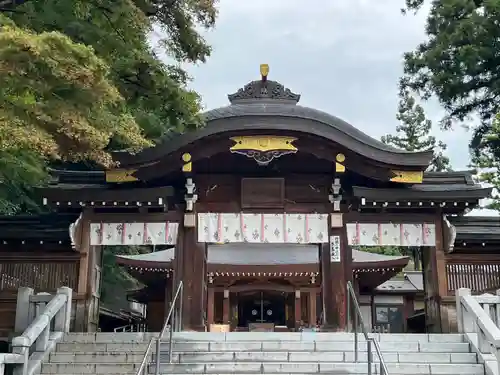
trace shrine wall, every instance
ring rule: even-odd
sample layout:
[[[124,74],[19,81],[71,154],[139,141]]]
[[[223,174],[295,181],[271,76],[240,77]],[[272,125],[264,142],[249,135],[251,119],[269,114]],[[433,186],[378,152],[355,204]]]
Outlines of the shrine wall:
[[[489,292],[494,292],[500,288],[500,254],[489,253],[485,252],[484,248],[471,248],[466,249],[456,248],[454,252],[445,256],[446,266],[447,291],[449,296],[453,296],[458,288],[470,288],[473,294],[479,294]],[[466,250],[469,253],[461,253]]]
[[[34,289],[36,293],[43,292],[54,293],[60,286],[66,286],[75,290],[78,280],[79,254],[74,252],[60,252],[50,254],[48,249],[46,252],[27,252],[21,253],[17,251],[8,251],[0,253],[0,339],[7,340],[14,332],[15,318],[17,298],[17,292],[20,287],[29,287]],[[73,299],[79,298],[75,293]]]

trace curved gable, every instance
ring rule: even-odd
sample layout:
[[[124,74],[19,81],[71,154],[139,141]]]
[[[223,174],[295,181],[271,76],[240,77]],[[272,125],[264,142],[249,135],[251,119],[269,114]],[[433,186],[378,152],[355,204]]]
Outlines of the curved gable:
[[[251,130],[260,131],[284,131],[321,137],[328,141],[338,144],[362,156],[380,163],[405,167],[424,169],[429,165],[433,156],[433,150],[421,152],[409,152],[391,147],[367,135],[348,123],[327,113],[315,109],[297,105],[301,95],[293,93],[277,82],[273,81],[252,81],[237,92],[228,96],[231,104],[227,106],[211,110],[203,114],[206,124],[204,128],[191,132],[175,136],[165,140],[157,146],[145,150],[135,155],[116,153],[116,159],[124,166],[141,165],[153,162],[173,153],[185,146],[212,136],[221,135],[225,133],[244,132]]]

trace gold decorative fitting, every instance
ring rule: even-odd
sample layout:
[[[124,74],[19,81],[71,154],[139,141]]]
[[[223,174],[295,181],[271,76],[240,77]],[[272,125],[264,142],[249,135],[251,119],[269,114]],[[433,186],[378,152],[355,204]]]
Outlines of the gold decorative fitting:
[[[346,159],[344,154],[340,153],[336,155],[335,169],[337,173],[344,173],[345,171],[345,166],[342,164],[340,163],[344,163]]]
[[[242,136],[238,137],[231,137],[230,139],[236,143],[230,148],[231,152],[243,155],[253,159],[260,165],[268,165],[272,160],[287,154],[297,153],[298,149],[292,144],[297,138],[281,136]]]
[[[261,64],[260,67],[260,73],[262,77],[267,77],[269,73],[269,65],[267,64]]]
[[[402,171],[392,170],[391,173],[395,176],[389,179],[391,180],[389,181],[401,183],[416,184],[422,183],[423,179],[423,171]]]
[[[182,167],[182,172],[186,173],[191,172],[192,172],[192,161],[191,163],[192,158],[191,154],[187,153],[184,153],[182,156],[182,160],[184,163]]]
[[[134,175],[134,173],[138,170],[134,169],[127,170],[125,169],[112,169],[114,170],[109,170],[105,172],[106,182],[111,183],[121,183],[138,181],[138,180]]]

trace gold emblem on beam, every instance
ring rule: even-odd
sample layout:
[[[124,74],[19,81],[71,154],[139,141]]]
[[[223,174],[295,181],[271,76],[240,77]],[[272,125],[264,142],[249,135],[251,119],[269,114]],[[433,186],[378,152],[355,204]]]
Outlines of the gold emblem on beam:
[[[134,173],[138,170],[136,169],[112,169],[114,170],[109,170],[105,172],[106,180],[106,182],[111,183],[121,183],[138,181],[138,180],[134,175]]]
[[[423,179],[423,171],[400,171],[392,170],[391,173],[395,176],[390,179],[390,181],[395,182],[401,183],[416,184],[422,183]]]
[[[192,172],[192,158],[191,154],[187,153],[184,153],[182,156],[183,165],[182,168],[182,172],[187,173]]]
[[[236,143],[229,149],[233,153],[237,153],[252,158],[260,165],[268,165],[272,160],[287,154],[297,153],[298,149],[292,143],[298,138],[281,136],[240,136],[229,138]]]
[[[345,171],[345,167],[343,164],[345,161],[345,155],[341,153],[340,153],[336,155],[336,157],[335,168],[337,173],[344,173]]]

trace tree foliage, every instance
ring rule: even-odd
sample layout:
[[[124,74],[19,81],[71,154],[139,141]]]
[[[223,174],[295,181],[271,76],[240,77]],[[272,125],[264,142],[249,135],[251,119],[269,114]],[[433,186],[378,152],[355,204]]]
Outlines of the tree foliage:
[[[434,157],[429,168],[431,171],[443,171],[450,170],[450,160],[442,153],[446,150],[446,146],[442,141],[437,141],[435,137],[430,135],[432,127],[432,122],[426,118],[423,107],[416,103],[415,98],[405,89],[401,94],[401,98],[398,107],[397,119],[400,123],[396,128],[396,135],[387,135],[382,137],[382,142],[407,151],[425,151],[431,149],[434,151]]]
[[[452,120],[463,120],[473,112],[477,112],[483,120],[490,120],[498,111],[498,97],[500,93],[498,66],[500,62],[500,51],[498,47],[498,41],[500,37],[500,0],[433,0],[426,24],[427,40],[417,46],[415,50],[405,54],[404,75],[401,81],[402,86],[415,90],[425,97],[435,95],[448,112],[442,125],[449,126]],[[417,10],[423,5],[423,0],[405,0],[409,10]]]
[[[199,94],[186,88],[189,77],[178,65],[182,62],[204,62],[211,51],[199,31],[213,26],[217,13],[214,0],[0,0],[0,212],[12,214],[22,211],[36,210],[40,201],[34,194],[34,187],[47,180],[47,167],[55,162],[76,162],[105,168],[112,164],[110,151],[120,149],[135,151],[153,144],[167,134],[189,131],[202,125],[199,114],[201,107]],[[141,248],[104,248],[103,299],[112,300],[134,284],[129,275],[115,264],[114,255],[118,253],[138,254]],[[148,42],[154,27],[162,32],[161,51],[171,57],[171,66],[161,61]]]
[[[401,80],[402,87],[414,89],[424,97],[436,96],[447,111],[442,123],[445,128],[449,128],[453,120],[462,121],[472,115],[478,115],[481,123],[474,130],[474,134],[470,145],[473,153],[473,166],[480,168],[487,168],[487,173],[481,174],[482,179],[500,188],[500,178],[498,166],[500,162],[500,128],[498,116],[500,109],[500,50],[499,46],[500,34],[500,0],[433,0],[430,4],[430,12],[427,18],[426,31],[427,39],[414,50],[405,55],[404,75]],[[407,11],[417,11],[423,6],[424,0],[406,0]],[[499,209],[498,201],[492,207]]]
[[[472,140],[471,144],[473,152],[472,157],[472,166],[479,170],[479,179],[484,182],[491,184],[496,190],[492,196],[492,200],[486,207],[500,212],[500,195],[499,197],[500,188],[500,115],[497,114],[491,125],[487,127],[485,126],[477,130]]]
[[[197,93],[186,89],[187,74],[177,66],[177,61],[204,62],[210,53],[210,49],[198,32],[198,26],[212,27],[217,13],[213,1],[183,0],[172,2],[168,0],[53,0],[9,1],[3,0],[0,7],[0,154],[2,160],[15,159],[0,171],[0,211],[10,213],[36,208],[32,187],[46,179],[45,166],[54,160],[83,161],[107,167],[111,164],[110,150],[127,149],[134,151],[152,144],[169,132],[183,132],[200,126],[200,99]],[[173,65],[167,65],[158,58],[147,41],[155,23],[163,31],[162,50],[173,57]]]

